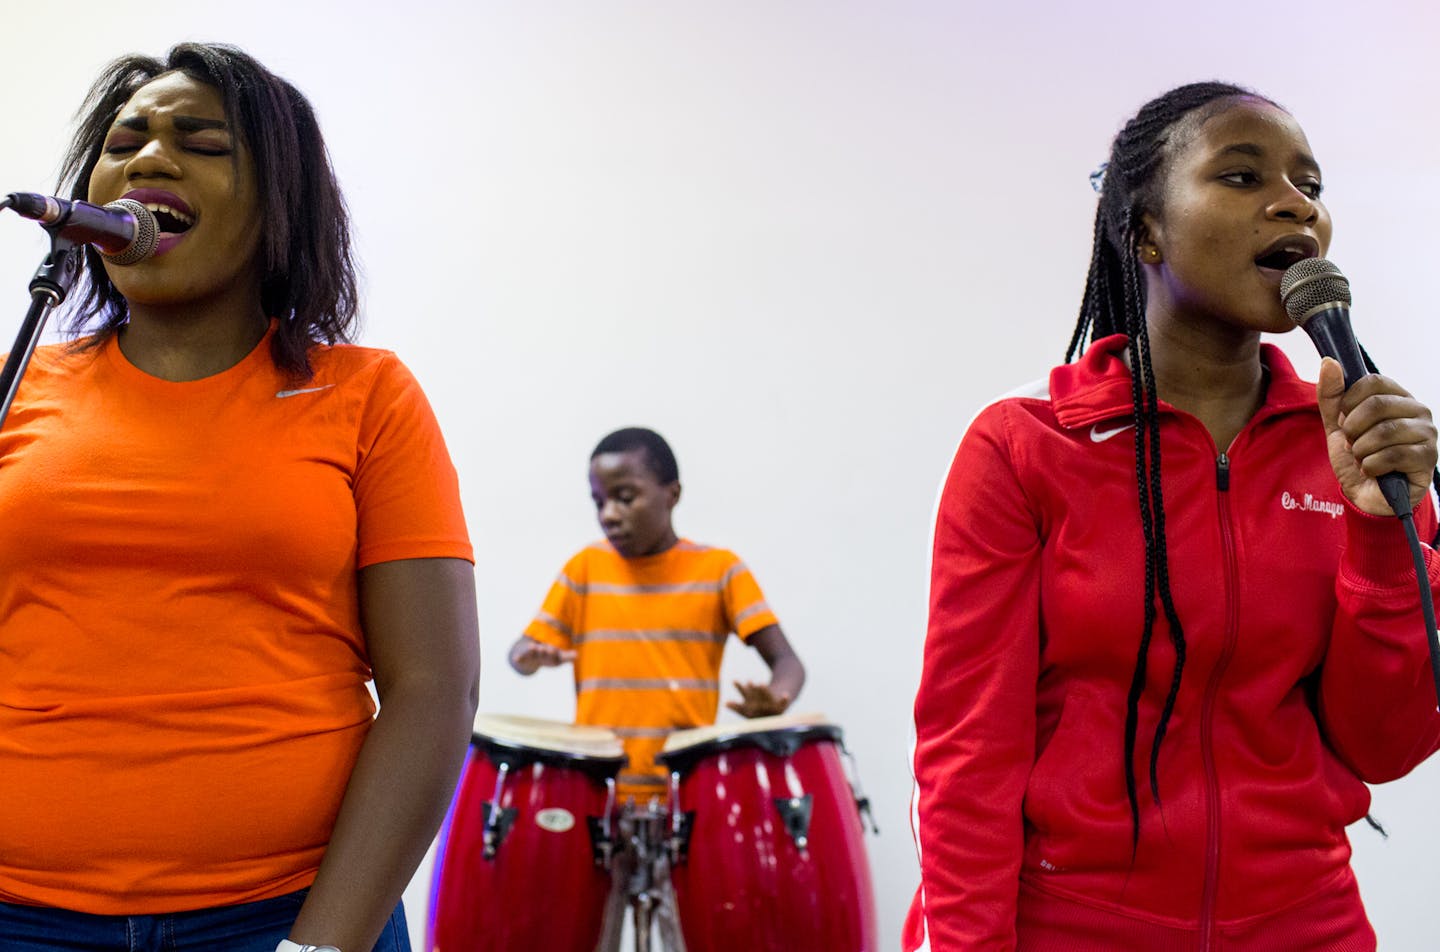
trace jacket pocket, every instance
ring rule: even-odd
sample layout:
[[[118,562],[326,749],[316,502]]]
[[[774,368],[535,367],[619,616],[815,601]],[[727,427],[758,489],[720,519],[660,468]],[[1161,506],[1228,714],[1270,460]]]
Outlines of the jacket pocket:
[[[1023,810],[1025,825],[1025,871],[1038,875],[1129,864],[1131,851],[1129,810],[1124,779],[1123,734],[1124,701],[1104,697],[1084,683],[1076,683],[1067,690],[1055,730],[1039,749],[1028,782]],[[1137,780],[1144,798],[1145,770],[1137,756]]]

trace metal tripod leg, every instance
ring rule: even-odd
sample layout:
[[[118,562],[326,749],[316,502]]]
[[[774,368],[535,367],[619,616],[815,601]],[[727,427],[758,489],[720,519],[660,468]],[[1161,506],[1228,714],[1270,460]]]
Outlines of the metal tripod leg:
[[[652,913],[650,897],[646,896],[637,897],[633,907],[634,913],[636,952],[651,952]]]

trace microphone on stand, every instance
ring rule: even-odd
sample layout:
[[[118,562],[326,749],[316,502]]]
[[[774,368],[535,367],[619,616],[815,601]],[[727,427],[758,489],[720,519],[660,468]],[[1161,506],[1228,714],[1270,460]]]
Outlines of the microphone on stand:
[[[155,217],[142,203],[126,198],[102,207],[83,201],[71,201],[33,193],[17,192],[0,197],[0,209],[11,206],[22,216],[40,222],[52,236],[52,246],[30,283],[31,304],[14,343],[0,369],[0,427],[7,417],[24,372],[37,345],[49,311],[64,301],[79,267],[78,245],[91,244],[111,263],[130,266],[154,254],[159,241],[159,226]]]
[[[122,199],[101,207],[85,201],[61,199],[34,193],[18,192],[7,195],[4,202],[23,217],[38,221],[51,230],[70,240],[93,245],[109,262],[119,265],[130,265],[145,259],[154,253],[159,237],[159,227],[154,215],[139,202],[129,199]]]

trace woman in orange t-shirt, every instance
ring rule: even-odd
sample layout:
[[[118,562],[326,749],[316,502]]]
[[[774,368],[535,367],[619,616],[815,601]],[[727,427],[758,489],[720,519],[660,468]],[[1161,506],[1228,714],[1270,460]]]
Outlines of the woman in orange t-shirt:
[[[74,197],[103,204],[130,197],[155,213],[161,235],[153,256],[125,266],[87,249],[70,329],[82,339],[37,350],[0,436],[0,906],[0,945],[9,950],[166,948],[232,952],[332,948],[350,952],[408,950],[399,898],[442,818],[469,740],[479,675],[472,560],[452,464],[424,394],[393,353],[345,344],[355,323],[356,288],[345,208],[309,103],[289,84],[236,48],[183,43],[161,60],[134,55],[112,63],[93,87],[62,176]]]

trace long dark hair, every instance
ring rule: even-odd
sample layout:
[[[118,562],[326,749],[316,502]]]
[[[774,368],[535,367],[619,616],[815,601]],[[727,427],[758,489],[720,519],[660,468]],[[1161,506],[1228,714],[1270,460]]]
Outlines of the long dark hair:
[[[1230,84],[1207,82],[1178,87],[1144,105],[1116,136],[1104,171],[1094,226],[1092,256],[1078,320],[1064,358],[1069,363],[1089,340],[1124,332],[1129,338],[1137,486],[1145,552],[1144,622],[1127,702],[1124,743],[1126,791],[1132,817],[1132,848],[1138,848],[1140,816],[1134,760],[1139,721],[1139,702],[1146,683],[1149,650],[1157,616],[1157,598],[1166,618],[1176,658],[1171,682],[1154,735],[1148,766],[1151,794],[1159,804],[1158,757],[1179,691],[1186,655],[1185,635],[1171,593],[1161,475],[1161,458],[1156,389],[1145,316],[1146,292],[1138,261],[1145,213],[1158,214],[1163,171],[1179,122],[1201,107],[1254,93]]]
[[[1165,614],[1176,659],[1171,682],[1154,734],[1148,773],[1151,794],[1159,804],[1158,757],[1178,696],[1186,655],[1185,635],[1171,592],[1161,475],[1161,450],[1156,390],[1146,319],[1146,289],[1138,261],[1144,236],[1143,216],[1159,214],[1165,162],[1174,154],[1175,139],[1183,120],[1200,110],[1221,106],[1238,97],[1266,100],[1252,91],[1226,83],[1204,82],[1179,86],[1145,104],[1116,137],[1101,176],[1100,198],[1094,223],[1092,256],[1078,319],[1064,358],[1068,364],[1089,341],[1120,333],[1127,334],[1130,354],[1137,488],[1145,550],[1144,622],[1127,702],[1124,744],[1126,790],[1132,818],[1132,849],[1138,848],[1140,816],[1134,760],[1139,721],[1139,701],[1146,685],[1149,650],[1159,609]],[[1361,350],[1369,372],[1379,372],[1368,354]],[[1436,470],[1433,483],[1440,487],[1440,469]]]
[[[59,188],[77,199],[87,198],[91,175],[101,155],[107,131],[126,102],[141,87],[162,74],[179,71],[220,91],[226,115],[249,151],[253,163],[262,224],[260,247],[261,303],[267,315],[280,320],[271,344],[276,367],[299,380],[311,376],[308,351],[314,344],[350,341],[357,323],[358,293],[347,210],[311,105],[297,89],[239,49],[227,45],[186,43],[173,46],[163,59],[136,54],[117,59],[100,74],[80,110],[77,130],[63,161]],[[98,252],[87,247],[82,268],[83,293],[75,297],[64,328],[74,336],[93,330],[97,343],[112,335],[129,317],[128,303],[109,280]]]

